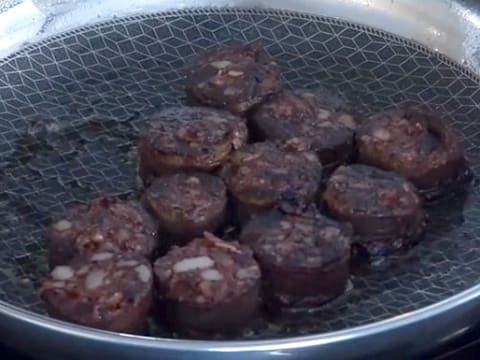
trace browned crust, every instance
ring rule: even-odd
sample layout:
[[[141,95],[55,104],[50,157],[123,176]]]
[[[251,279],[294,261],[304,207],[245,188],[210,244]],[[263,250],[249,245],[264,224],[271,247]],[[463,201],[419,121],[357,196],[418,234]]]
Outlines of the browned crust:
[[[66,269],[71,269],[73,274],[71,278],[62,280],[57,274],[59,267],[55,268],[49,278],[44,280],[41,287],[40,293],[47,306],[48,313],[53,317],[79,324],[105,330],[129,333],[140,333],[145,330],[146,318],[151,308],[152,300],[153,277],[151,266],[147,260],[135,254],[96,253],[77,257],[67,266],[61,266],[64,276]],[[100,260],[92,260],[97,256],[107,256],[104,254],[110,254],[111,258]]]
[[[416,239],[422,232],[425,225],[425,213],[422,206],[422,202],[414,185],[409,182],[398,174],[365,165],[357,164],[338,168],[327,183],[327,187],[323,197],[328,212],[337,219],[350,222],[354,228],[355,236],[354,240],[361,245],[374,244],[377,249],[379,243],[385,245],[385,251],[395,251],[410,243],[409,239]]]
[[[259,310],[260,302],[259,292],[260,276],[260,269],[254,258],[250,249],[235,242],[226,242],[206,233],[204,238],[200,238],[183,247],[175,247],[165,256],[156,261],[154,267],[159,293],[159,304],[171,326],[184,334],[205,334],[238,332],[256,316]]]
[[[136,202],[126,202],[113,198],[100,197],[85,205],[81,204],[73,206],[64,218],[57,220],[50,225],[47,231],[47,235],[50,265],[53,266],[67,263],[78,254],[100,251],[133,252],[148,257],[153,256],[158,244],[158,223]]]
[[[202,234],[205,230],[212,232],[218,229],[225,221],[227,202],[226,188],[221,179],[213,175],[201,173],[180,173],[156,178],[144,194],[144,201],[149,209],[154,213],[159,222],[161,230],[167,233],[175,243],[183,244]]]
[[[234,113],[244,113],[263,100],[269,95],[280,91],[281,87],[279,66],[267,57],[264,51],[257,46],[252,44],[216,48],[200,55],[192,65],[186,70],[186,91],[189,98],[205,105],[228,110]]]
[[[305,205],[314,201],[322,177],[322,167],[315,154],[307,151],[291,151],[279,148],[272,143],[264,142],[244,146],[232,155],[221,171],[221,175],[225,182],[238,207],[242,207],[247,214],[249,209],[253,211],[266,210],[279,206],[283,203],[288,202],[298,205]]]
[[[348,225],[338,223],[325,217],[315,210],[297,214],[287,214],[277,211],[259,216],[251,220],[244,228],[240,237],[242,242],[250,244],[254,250],[254,254],[262,269],[265,293],[270,306],[293,307],[300,307],[317,306],[342,293],[347,284],[349,273],[350,244],[352,232]]]
[[[233,150],[239,148],[247,141],[248,133],[245,119],[233,115],[225,111],[200,107],[177,107],[161,111],[149,117],[139,137],[140,174],[144,180],[148,180],[148,178],[179,171],[213,171],[223,163]]]
[[[442,115],[415,108],[392,110],[372,116],[359,127],[356,139],[358,145],[359,157],[361,161],[384,169],[396,171],[414,182],[420,190],[426,190],[447,184],[455,180],[466,168],[463,145],[460,136],[443,120]]]
[[[354,133],[356,126],[356,121],[352,115],[343,110],[338,109],[323,102],[319,95],[311,91],[302,90],[285,91],[272,97],[256,109],[252,116],[253,135],[260,140],[280,141],[285,144],[303,142],[305,147],[317,153],[321,162],[325,166],[334,166],[347,161],[351,158],[354,150]]]

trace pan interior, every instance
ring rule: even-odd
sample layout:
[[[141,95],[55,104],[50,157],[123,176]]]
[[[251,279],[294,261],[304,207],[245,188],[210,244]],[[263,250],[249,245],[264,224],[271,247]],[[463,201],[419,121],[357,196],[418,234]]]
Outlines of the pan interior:
[[[352,104],[355,110],[364,115],[394,106],[408,104],[424,104],[450,114],[454,125],[464,136],[469,160],[474,173],[480,165],[480,81],[474,74],[436,53],[417,44],[371,28],[338,20],[295,13],[265,10],[203,9],[129,17],[83,28],[31,45],[0,63],[0,300],[39,313],[45,312],[36,290],[39,280],[47,271],[44,238],[45,227],[51,219],[63,213],[71,202],[88,200],[100,194],[134,197],[139,188],[136,172],[136,137],[144,114],[168,106],[184,102],[182,68],[195,53],[215,45],[237,41],[261,41],[267,52],[282,65],[285,86],[295,88],[304,87],[321,91],[327,87],[337,91]],[[297,319],[272,322],[261,319],[245,334],[245,338],[272,338],[337,330],[392,317],[438,302],[476,284],[480,275],[480,212],[479,191],[474,184],[465,196],[459,196],[434,208],[425,240],[407,254],[390,259],[351,277],[352,288],[343,296],[314,313]],[[156,325],[151,335],[170,337],[175,335]]]

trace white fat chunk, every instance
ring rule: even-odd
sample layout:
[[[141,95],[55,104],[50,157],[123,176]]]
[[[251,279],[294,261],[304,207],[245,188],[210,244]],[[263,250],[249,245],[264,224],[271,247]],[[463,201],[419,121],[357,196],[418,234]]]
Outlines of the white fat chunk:
[[[190,271],[200,269],[208,269],[214,265],[213,259],[207,256],[201,256],[199,257],[194,257],[185,259],[178,262],[173,266],[173,271],[178,273]]]

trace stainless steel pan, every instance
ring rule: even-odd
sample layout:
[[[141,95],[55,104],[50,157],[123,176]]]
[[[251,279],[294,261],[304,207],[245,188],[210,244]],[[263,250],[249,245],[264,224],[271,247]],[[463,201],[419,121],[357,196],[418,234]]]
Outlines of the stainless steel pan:
[[[288,87],[333,88],[349,101],[360,114],[368,114],[391,106],[423,103],[452,115],[452,124],[464,135],[469,161],[475,173],[480,168],[480,79],[479,42],[480,13],[471,1],[349,0],[213,1],[135,1],[41,1],[23,2],[3,11],[4,28],[0,34],[0,218],[0,338],[37,355],[79,358],[103,357],[119,359],[189,359],[196,356],[208,359],[262,359],[285,357],[300,359],[335,358],[407,358],[454,338],[476,324],[480,303],[480,193],[474,184],[465,196],[454,198],[432,210],[427,238],[409,253],[376,265],[364,273],[352,276],[352,289],[317,313],[294,322],[260,320],[243,338],[225,342],[193,341],[172,338],[173,334],[158,326],[152,327],[152,337],[140,337],[101,332],[46,318],[35,287],[46,272],[43,231],[50,218],[62,212],[71,201],[85,201],[100,193],[135,197],[136,132],[142,121],[142,114],[167,105],[183,102],[183,67],[195,53],[213,45],[235,41],[260,41],[284,69],[284,80]]]

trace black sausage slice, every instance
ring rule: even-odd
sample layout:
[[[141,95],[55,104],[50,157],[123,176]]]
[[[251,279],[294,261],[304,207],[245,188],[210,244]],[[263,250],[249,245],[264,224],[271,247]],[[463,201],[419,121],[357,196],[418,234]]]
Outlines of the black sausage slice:
[[[365,165],[357,164],[349,166],[342,166],[337,169],[329,180],[323,198],[327,210],[335,219],[352,223],[354,230],[354,244],[367,252],[370,256],[383,256],[410,246],[417,240],[423,231],[425,224],[425,213],[423,209],[421,200],[414,185],[396,173],[383,170]]]
[[[354,133],[356,126],[356,122],[353,116],[347,112],[326,104],[320,96],[313,92],[305,90],[298,90],[294,91],[286,91],[273,96],[253,112],[251,124],[255,138],[261,140],[279,141],[285,144],[295,145],[301,141],[304,147],[316,152],[325,168],[333,168],[351,159],[354,151]]]
[[[172,173],[190,171],[198,171],[211,172],[221,166],[232,151],[240,147],[247,141],[248,133],[245,119],[233,115],[226,111],[201,107],[175,107],[163,110],[152,115],[146,120],[146,124],[140,132],[139,139],[140,175],[146,183],[150,182],[152,177]]]
[[[299,206],[308,205],[314,201],[319,187],[322,175],[322,167],[315,154],[308,151],[290,151],[277,146],[270,142],[265,142],[247,145],[233,153],[223,168],[221,174],[234,200],[240,221],[244,222],[253,215],[270,209],[288,205]]]
[[[144,198],[146,205],[155,215],[159,222],[161,231],[167,234],[167,237],[175,243],[181,245],[201,235],[206,231],[213,232],[225,223],[227,203],[226,187],[220,178],[209,174],[201,173],[179,173],[172,175],[168,175],[155,179],[150,187],[145,191]]]
[[[127,202],[113,198],[100,197],[87,204],[81,204],[73,206],[64,218],[56,221],[50,225],[47,231],[47,238],[50,266],[54,266],[62,264],[68,264],[76,255],[101,251],[137,253],[148,258],[153,257],[158,245],[158,224],[139,203],[133,201]]]
[[[159,294],[159,305],[162,309],[166,320],[172,327],[186,336],[199,337],[210,337],[217,334],[223,335],[238,334],[255,318],[258,313],[260,305],[260,268],[254,259],[250,249],[235,242],[225,242],[206,232],[205,237],[196,239],[184,247],[173,247],[169,253],[155,262],[154,268]]]
[[[146,319],[152,304],[153,275],[150,263],[144,258],[135,254],[124,254],[105,252],[101,252],[88,255],[82,255],[76,258],[68,265],[60,265],[54,268],[47,279],[43,281],[40,292],[42,298],[46,304],[48,312],[52,317],[82,325],[110,331],[126,333],[143,334],[146,329]]]
[[[392,110],[372,116],[359,127],[356,140],[358,146],[359,158],[362,162],[388,170],[395,171],[412,181],[426,199],[435,198],[443,194],[446,188],[453,184],[465,182],[469,176],[462,141],[458,134],[443,120],[441,115],[414,108]]]
[[[265,99],[269,95],[277,92],[281,89],[280,68],[274,61],[270,59],[260,47],[251,44],[216,48],[201,54],[187,70],[186,75],[186,90],[189,100],[193,103],[224,109],[239,114],[244,113]]]
[[[284,308],[306,308],[315,307],[328,301],[343,293],[346,287],[349,275],[350,246],[352,231],[349,225],[336,222],[325,217],[315,210],[291,215],[276,210],[254,218],[243,228],[240,238],[241,243],[251,244],[254,254],[261,267],[267,303],[274,311]]]

